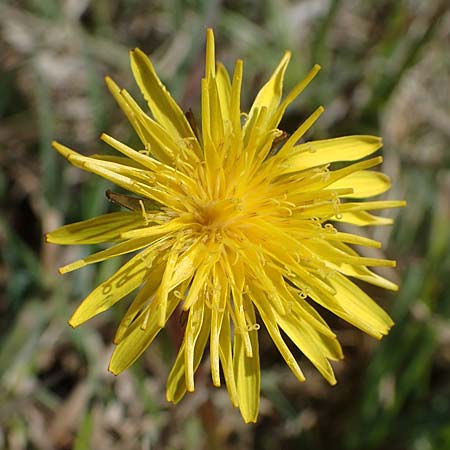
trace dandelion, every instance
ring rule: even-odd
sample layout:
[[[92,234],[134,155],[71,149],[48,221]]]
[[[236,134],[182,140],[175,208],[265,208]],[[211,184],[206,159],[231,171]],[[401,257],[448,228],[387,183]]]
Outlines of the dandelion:
[[[360,256],[350,244],[380,248],[379,241],[337,230],[334,224],[342,222],[358,226],[387,225],[392,220],[371,214],[374,210],[404,206],[404,201],[359,201],[388,191],[390,184],[388,177],[370,169],[383,162],[380,156],[364,159],[381,148],[381,138],[370,136],[352,136],[298,143],[324,110],[320,106],[289,136],[277,127],[287,108],[321,69],[317,65],[282,99],[283,79],[291,54],[286,52],[267,83],[261,88],[247,115],[240,108],[243,61],[237,60],[231,79],[223,64],[216,64],[213,31],[207,30],[205,77],[201,81],[201,125],[198,129],[191,113],[184,114],[158,77],[150,60],[139,48],[131,51],[131,70],[152,114],[148,116],[128,93],[107,77],[106,84],[143,143],[137,151],[105,133],[100,138],[122,156],[83,156],[55,141],[54,148],[75,166],[105,178],[135,195],[107,193],[109,198],[127,209],[61,227],[47,235],[47,242],[59,244],[94,244],[112,242],[112,246],[60,268],[61,274],[124,254],[134,255],[121,268],[86,297],[68,322],[75,327],[109,308],[135,290],[139,290],[117,328],[109,370],[116,375],[130,366],[149,346],[177,308],[184,310],[187,318],[182,343],[167,382],[167,399],[175,403],[194,388],[194,375],[201,362],[208,342],[212,383],[221,386],[221,370],[232,404],[239,408],[245,422],[256,422],[259,406],[260,386],[259,333],[263,325],[297,379],[304,382],[304,375],[285,340],[286,335],[332,385],[337,383],[329,361],[344,357],[337,337],[314,308],[317,303],[377,339],[388,333],[393,321],[374,301],[350,280],[356,279],[395,291],[398,286],[368,269],[373,266],[395,266],[395,261]],[[333,171],[331,163],[357,160],[349,165]]]

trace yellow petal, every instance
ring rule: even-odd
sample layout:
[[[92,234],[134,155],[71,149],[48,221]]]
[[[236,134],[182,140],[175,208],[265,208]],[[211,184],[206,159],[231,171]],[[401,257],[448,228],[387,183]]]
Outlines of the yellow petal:
[[[231,81],[228,72],[223,64],[219,63],[217,68],[216,81],[218,94],[219,98],[222,117],[224,118],[224,121],[230,121],[231,119],[230,111],[231,97]]]
[[[123,242],[104,250],[90,255],[85,258],[76,261],[60,268],[59,271],[61,274],[80,269],[81,268],[87,265],[103,261],[107,259],[115,257],[138,250],[151,244],[150,239],[144,238],[146,239],[135,239]]]
[[[159,307],[158,315],[159,317],[158,322],[159,326],[163,327],[166,321],[166,314],[170,285],[170,281],[175,267],[181,251],[181,249],[185,242],[184,236],[182,235],[175,240],[170,249],[166,250],[167,257],[163,274],[160,285],[157,292],[156,297]]]
[[[343,264],[336,265],[332,264],[331,267],[345,275],[353,277],[374,285],[379,286],[385,289],[396,291],[398,290],[398,285],[375,273],[369,270],[367,267],[359,265],[351,265],[343,263]],[[359,256],[357,252],[345,244],[340,242],[332,242],[331,244],[347,254],[355,257]]]
[[[291,52],[286,51],[272,75],[266,84],[261,89],[257,95],[250,110],[247,123],[251,123],[251,120],[256,111],[262,107],[267,108],[267,121],[271,118],[276,111],[280,101],[282,94],[284,74],[291,57]],[[246,123],[245,129],[249,128]]]
[[[185,357],[186,359],[186,335],[185,337],[179,351],[175,362],[171,370],[168,378],[166,396],[167,400],[176,404],[183,398],[187,390],[185,374],[186,374]],[[201,362],[209,335],[210,328],[209,323],[210,318],[209,316],[210,312],[209,308],[204,308],[204,315],[202,323],[200,324],[201,328],[197,335],[193,352],[192,365],[194,374]]]
[[[274,159],[275,161],[284,157],[290,153],[292,149],[299,140],[312,126],[317,120],[324,111],[324,107],[320,106],[296,129],[296,130],[282,147]]]
[[[295,358],[284,341],[279,329],[276,318],[283,316],[281,314],[277,314],[274,308],[272,308],[263,291],[253,285],[251,286],[250,295],[252,300],[256,306],[271,338],[281,354],[290,369],[299,381],[303,382],[305,378]]]
[[[61,154],[68,159],[71,164],[82,169],[98,175],[108,180],[125,189],[164,204],[171,204],[172,208],[177,208],[177,205],[173,204],[174,197],[165,195],[159,190],[151,187],[152,175],[145,171],[139,171],[126,166],[122,166],[113,162],[103,161],[97,159],[86,157],[57,142],[52,142],[52,146]],[[143,183],[143,179],[147,181]]]
[[[253,354],[252,358],[247,356],[245,349],[244,341],[241,334],[235,332],[233,357],[234,367],[234,375],[237,386],[237,392],[240,410],[245,423],[256,422],[259,410],[260,394],[260,373],[259,354],[258,335],[256,330],[253,330],[248,333],[250,337]],[[256,324],[256,318],[253,306],[249,301],[246,301],[245,309],[248,314],[250,322]]]
[[[317,303],[343,319],[349,323],[375,338],[379,339],[384,335],[380,331],[380,326],[379,321],[373,320],[367,313],[361,314],[361,310],[355,315],[356,306],[350,311],[344,307],[340,301],[335,296],[336,291],[332,294],[320,289],[317,285],[313,285],[310,278],[309,280],[302,280],[307,286],[308,296]],[[384,324],[381,328],[385,330]]]
[[[246,355],[250,358],[253,354],[254,350],[252,347],[252,341],[247,326],[247,321],[245,316],[244,299],[243,293],[245,281],[245,269],[241,261],[237,261],[233,268],[227,258],[223,258],[225,263],[224,268],[225,272],[227,275],[230,286],[233,299],[233,306],[230,310],[235,327],[235,335],[237,332],[242,340],[245,348]]]
[[[169,164],[173,163],[176,154],[168,148],[172,141],[171,136],[156,122],[150,119],[128,93],[127,91],[122,89],[107,76],[105,80],[108,88],[133,127],[146,148],[150,147],[152,154],[156,156],[161,161]],[[167,136],[167,140],[162,142],[160,136],[164,134]]]
[[[225,310],[222,322],[220,333],[219,343],[220,359],[227,388],[231,401],[234,407],[239,407],[239,401],[237,392],[236,381],[234,375],[233,362],[233,358],[231,346],[231,341],[230,318],[228,310]]]
[[[157,302],[153,302],[149,307],[149,311],[143,313],[139,319],[134,323],[131,331],[120,342],[112,354],[109,366],[109,370],[114,374],[117,375],[132,365],[137,360],[153,341],[162,328],[158,324],[158,315],[156,311],[157,306]],[[171,316],[180,300],[172,295],[169,299],[167,309],[167,315],[166,320]],[[142,325],[145,319],[145,327]]]
[[[185,331],[185,353],[184,351],[185,378],[186,388],[188,392],[194,392],[194,374],[203,355],[203,353],[209,333],[210,327],[210,309],[205,306],[204,298],[202,298],[190,308],[188,320]],[[199,337],[201,330],[203,330],[203,338],[201,344],[201,356],[197,350],[198,357],[196,361],[195,354],[195,349],[200,349],[196,344],[197,340]]]
[[[219,156],[219,161],[222,162],[222,157],[220,149],[224,144],[224,119],[222,115],[222,111],[216,80],[209,82],[209,88],[211,129],[211,136],[213,140],[215,149]],[[219,169],[222,167],[219,163],[217,167]]]
[[[322,68],[317,64],[315,64],[308,74],[290,91],[286,97],[282,102],[273,116],[269,126],[273,128],[277,127],[290,103],[291,103],[298,97],[314,78],[320,70]]]
[[[390,225],[393,223],[393,219],[376,216],[371,214],[366,211],[357,211],[353,212],[345,212],[341,213],[337,216],[330,218],[330,220],[340,222],[348,223],[357,226],[369,226]]]
[[[241,89],[243,73],[243,60],[236,60],[231,88],[230,115],[233,131],[234,140],[234,144],[229,151],[234,152],[239,151],[236,144],[241,142],[241,114],[240,105]],[[232,160],[235,161],[236,157],[236,153],[231,153],[230,157],[233,156]]]
[[[210,260],[200,266],[197,270],[193,279],[189,292],[185,301],[183,305],[183,310],[186,311],[199,301],[199,297],[201,297],[201,293],[210,274],[211,269],[215,262]]]
[[[369,155],[375,152],[381,148],[382,142],[380,138],[373,136],[368,136],[360,135],[358,136],[349,136],[325,140],[313,141],[295,146],[290,157],[285,162],[286,172],[299,171],[337,161],[351,161],[360,159]]]
[[[136,128],[140,129],[141,139],[146,149],[155,157],[164,164],[170,165],[174,164],[180,152],[179,146],[183,145],[184,141],[180,140],[178,145],[172,134],[159,123],[144,113],[127,91],[122,90],[120,94],[131,110],[136,123]]]
[[[122,165],[123,165],[135,168],[141,170],[145,170],[146,168],[144,166],[137,162],[132,159],[125,157],[111,155],[93,154],[89,157],[103,161],[107,161]]]
[[[140,124],[135,114],[130,106],[121,95],[121,90],[117,84],[108,76],[104,79],[109,90],[124,113],[138,135],[142,143],[146,144],[148,137],[146,131]]]
[[[368,324],[374,329],[375,333],[373,333],[374,337],[380,337],[386,334],[394,323],[386,312],[379,306],[365,293],[353,283],[344,276],[337,273],[328,280],[336,291],[335,298],[349,315],[359,318]]]
[[[122,234],[122,239],[127,239],[149,237],[157,236],[179,231],[190,226],[189,221],[185,217],[174,219],[161,225],[154,225],[136,229],[128,231]]]
[[[156,251],[152,247],[139,253],[124,265],[113,275],[109,279],[102,283],[85,298],[76,310],[69,321],[69,323],[72,327],[76,327],[98,314],[108,309],[135,289],[143,282],[147,274],[150,270],[146,262],[146,258],[151,257],[151,253]]]
[[[221,159],[218,151],[220,144],[223,140],[223,123],[214,79],[203,79],[201,84],[202,90],[202,132],[206,166],[208,171],[209,178],[208,185],[212,185],[214,180],[217,176],[217,172],[220,168]]]
[[[321,333],[332,338],[336,337],[327,324],[313,308],[305,308],[305,302],[301,300],[298,296],[299,293],[286,283],[285,277],[272,268],[266,266],[266,271],[270,276],[271,279],[276,287],[279,294],[283,299],[287,311],[291,310],[291,313],[296,315],[300,320],[304,320]]]
[[[178,105],[173,99],[157,75],[149,58],[139,49],[135,49],[130,52],[131,60],[131,66],[135,79],[155,118],[167,131],[181,138],[187,138],[196,139],[194,134],[184,114]]]
[[[306,310],[310,316],[314,317],[316,321],[307,320],[306,322],[309,327],[313,328],[318,339],[322,340],[324,343],[322,350],[324,354],[328,359],[336,361],[343,359],[344,355],[341,347],[336,335],[330,331],[327,324],[316,310],[304,299],[300,297],[293,306],[293,311],[296,312],[300,309],[300,313],[296,315],[301,322],[305,323],[301,309]],[[316,326],[317,322],[321,322],[324,326],[320,328]],[[324,328],[328,328],[328,330],[324,333]]]
[[[124,231],[131,230],[137,227],[144,226],[145,222],[141,214],[130,212],[115,212],[99,216],[95,218],[66,225],[46,234],[46,242],[62,245],[87,244],[95,244],[122,240],[119,235]]]
[[[390,267],[395,267],[396,261],[379,258],[374,258],[364,257],[357,255],[353,255],[343,251],[322,239],[310,239],[304,244],[308,249],[318,256],[319,259],[337,264],[344,264],[367,266]]]
[[[322,202],[315,204],[303,206],[302,209],[296,210],[296,218],[302,218],[307,219],[313,217],[321,217],[325,220],[334,220],[335,215],[336,217],[348,212],[365,211],[403,207],[406,205],[406,201],[399,201],[394,200],[390,201],[377,201],[351,202],[341,203],[337,205],[331,202]],[[332,238],[331,232],[329,237]]]
[[[277,316],[277,320],[283,330],[295,344],[316,367],[328,382],[332,385],[336,384],[336,381],[333,370],[324,353],[321,349],[323,342],[314,331],[306,322],[302,322],[289,315],[284,316]]]
[[[377,210],[382,209],[397,208],[406,206],[406,201],[388,200],[384,201],[378,201],[356,202],[348,202],[338,206],[342,213],[358,211]]]
[[[342,195],[341,197],[362,198],[370,197],[379,195],[390,189],[391,185],[389,177],[379,172],[363,170],[365,171],[361,171],[355,172],[327,186],[332,189],[352,188],[354,193]]]
[[[173,289],[179,284],[192,276],[202,261],[207,250],[206,246],[201,242],[201,241],[197,241],[179,258],[175,267],[171,275],[169,286],[169,290]]]
[[[116,331],[114,338],[114,344],[118,345],[134,328],[136,323],[135,319],[142,313],[144,308],[153,302],[153,298],[162,278],[164,266],[162,257],[157,257],[153,263],[152,268],[139,291],[123,316]],[[157,306],[156,301],[154,306],[147,310],[148,312]]]
[[[220,387],[220,336],[223,318],[225,313],[230,293],[227,280],[219,264],[216,264],[213,269],[212,283],[212,293],[207,292],[210,297],[208,301],[211,303],[211,321],[210,344],[210,359],[212,380],[215,387]]]
[[[102,140],[113,148],[120,152],[151,171],[157,176],[166,178],[166,182],[175,180],[178,184],[182,182],[187,185],[192,189],[195,189],[195,182],[185,174],[174,168],[146,155],[131,148],[119,141],[104,133],[100,136]]]
[[[215,64],[216,66],[215,57],[215,49],[214,34],[212,29],[208,27],[206,34],[206,45],[205,68],[205,77],[210,78],[215,77]]]
[[[394,291],[398,291],[399,287],[398,285],[379,275],[373,272],[364,266],[354,266],[347,264],[340,264],[339,266],[335,266],[335,270],[337,270],[343,274],[377,286],[381,287],[385,289]]]

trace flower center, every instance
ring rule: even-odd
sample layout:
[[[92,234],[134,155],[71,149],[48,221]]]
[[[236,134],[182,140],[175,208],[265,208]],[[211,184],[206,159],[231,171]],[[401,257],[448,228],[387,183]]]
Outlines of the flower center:
[[[212,200],[205,204],[199,206],[197,212],[199,219],[199,223],[204,227],[208,229],[222,229],[234,221],[233,219],[237,216],[242,209],[239,200],[229,199],[225,199],[221,200]]]

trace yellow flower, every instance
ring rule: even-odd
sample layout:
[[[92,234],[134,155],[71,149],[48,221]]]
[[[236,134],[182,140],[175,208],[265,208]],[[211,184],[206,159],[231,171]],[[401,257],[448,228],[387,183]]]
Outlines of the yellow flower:
[[[183,342],[168,379],[167,400],[177,403],[187,391],[194,391],[194,374],[201,361],[208,341],[213,385],[221,386],[220,367],[233,405],[239,407],[245,422],[256,422],[259,407],[260,375],[258,336],[263,325],[295,376],[304,382],[304,375],[284,339],[282,331],[317,368],[331,385],[336,382],[329,360],[342,359],[342,351],[334,333],[312,306],[317,303],[372,336],[380,338],[388,332],[393,323],[388,315],[348,277],[396,291],[396,285],[369,270],[369,266],[395,266],[394,261],[359,256],[348,244],[380,248],[380,242],[356,235],[337,231],[332,223],[341,222],[362,226],[390,224],[391,220],[373,215],[367,211],[404,206],[404,201],[357,201],[363,198],[379,195],[390,188],[389,178],[369,169],[383,162],[379,155],[332,171],[329,163],[360,160],[381,148],[381,138],[370,136],[350,136],[304,143],[298,142],[324,110],[321,106],[289,136],[277,128],[287,107],[304,89],[320,69],[317,65],[282,99],[283,77],[291,55],[286,52],[269,80],[259,92],[248,114],[241,113],[240,101],[243,61],[236,61],[232,80],[222,63],[216,66],[213,31],[207,30],[205,78],[201,82],[201,132],[197,129],[191,113],[185,115],[158,78],[149,59],[138,49],[131,51],[132,71],[153,115],[147,115],[126,91],[107,78],[108,87],[142,141],[142,147],[136,150],[103,133],[102,140],[123,156],[83,156],[56,142],[54,148],[77,167],[101,176],[138,196],[108,193],[111,199],[129,209],[61,227],[47,235],[48,242],[59,244],[91,244],[114,242],[113,246],[61,268],[62,273],[131,252],[138,252],[112,276],[91,292],[74,313],[69,323],[75,327],[112,306],[133,291],[140,288],[118,328],[109,369],[116,375],[126,369],[143,353],[179,306],[187,313]]]

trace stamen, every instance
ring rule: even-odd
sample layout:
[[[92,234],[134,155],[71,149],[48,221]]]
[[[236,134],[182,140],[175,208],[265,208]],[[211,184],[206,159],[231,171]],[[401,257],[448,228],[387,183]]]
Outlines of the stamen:
[[[174,290],[173,293],[175,297],[181,300],[184,300],[185,296],[178,290]]]
[[[149,223],[149,221],[146,210],[145,209],[144,202],[141,200],[139,200],[139,204],[141,208],[141,210],[142,216],[146,225],[150,224]]]

